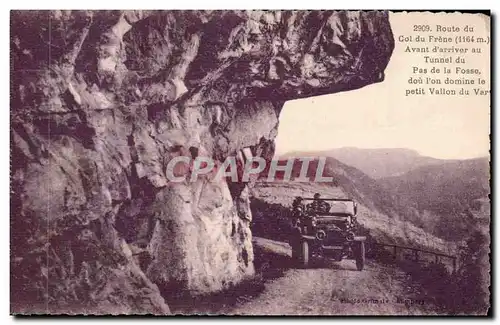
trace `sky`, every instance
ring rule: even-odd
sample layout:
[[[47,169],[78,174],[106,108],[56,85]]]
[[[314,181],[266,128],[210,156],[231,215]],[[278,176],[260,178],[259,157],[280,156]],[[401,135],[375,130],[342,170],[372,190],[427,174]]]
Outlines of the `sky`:
[[[406,96],[405,92],[412,67],[420,64],[424,60],[415,53],[405,53],[405,43],[396,41],[399,35],[410,35],[414,17],[404,13],[390,13],[390,20],[395,40],[395,49],[385,73],[385,81],[356,90],[287,102],[280,114],[280,123],[276,140],[276,155],[297,150],[306,150],[313,151],[344,147],[375,148],[409,148],[417,151],[422,155],[446,159],[463,159],[489,155],[490,109],[490,96]],[[489,49],[483,56],[473,55],[466,58],[469,65],[481,69],[485,78],[489,81]],[[445,19],[438,16],[430,16],[426,23],[439,23],[462,24],[460,16],[449,16]],[[474,20],[477,30],[481,28],[486,32],[485,22],[478,17]]]

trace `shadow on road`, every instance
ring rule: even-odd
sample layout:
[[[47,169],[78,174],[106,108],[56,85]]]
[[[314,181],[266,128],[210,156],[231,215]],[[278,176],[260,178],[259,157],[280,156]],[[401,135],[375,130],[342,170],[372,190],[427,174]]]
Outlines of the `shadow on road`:
[[[255,276],[236,285],[233,285],[221,292],[208,295],[193,296],[187,292],[173,291],[168,292],[164,291],[164,296],[171,310],[175,314],[190,314],[194,313],[201,314],[219,314],[223,313],[239,303],[243,303],[257,298],[264,291],[266,282],[277,278],[283,276],[284,272],[293,267],[290,257],[270,251],[254,245],[254,256]]]
[[[163,288],[162,292],[171,310],[175,314],[224,314],[239,304],[245,303],[258,298],[265,288],[267,282],[284,276],[285,272],[290,269],[299,269],[291,259],[289,250],[286,244],[277,242],[254,243],[254,258],[255,276],[240,283],[235,285],[231,285],[226,289],[215,294],[193,296],[188,292]],[[350,261],[335,262],[327,258],[313,258],[305,271],[309,269],[317,269],[344,270],[357,272],[355,264]]]
[[[318,257],[316,258],[311,259],[310,264],[307,269],[324,269],[343,270],[350,270],[350,266],[347,261],[337,262],[327,258]]]

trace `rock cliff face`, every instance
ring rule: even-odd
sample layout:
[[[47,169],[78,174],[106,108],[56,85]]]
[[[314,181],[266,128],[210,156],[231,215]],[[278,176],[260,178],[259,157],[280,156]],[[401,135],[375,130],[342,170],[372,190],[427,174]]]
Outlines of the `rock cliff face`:
[[[286,100],[350,90],[381,81],[394,45],[387,12],[282,11],[174,11],[156,12],[126,11],[45,11],[25,12],[13,11],[11,21],[11,289],[13,312],[70,313],[170,313],[160,292],[187,291],[192,294],[204,294],[222,289],[253,275],[253,252],[251,243],[249,198],[246,184],[223,179],[211,181],[201,175],[196,182],[170,182],[167,176],[166,164],[176,156],[207,156],[222,162],[228,156],[237,156],[243,151],[270,159],[273,155],[279,112]],[[175,175],[190,174],[190,164],[181,164],[173,171]]]

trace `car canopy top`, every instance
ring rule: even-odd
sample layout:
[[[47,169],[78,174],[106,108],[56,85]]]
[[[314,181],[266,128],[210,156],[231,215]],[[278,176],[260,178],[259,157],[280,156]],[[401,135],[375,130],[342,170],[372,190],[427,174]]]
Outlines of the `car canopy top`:
[[[329,214],[336,214],[355,215],[357,211],[357,207],[355,202],[351,199],[337,198],[321,198],[317,199],[313,198],[303,198],[304,201],[327,201],[330,206]]]

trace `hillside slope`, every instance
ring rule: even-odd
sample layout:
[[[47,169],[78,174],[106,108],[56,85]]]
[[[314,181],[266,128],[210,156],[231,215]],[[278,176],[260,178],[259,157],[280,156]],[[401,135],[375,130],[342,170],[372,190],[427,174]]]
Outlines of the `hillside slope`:
[[[402,175],[378,180],[385,191],[389,193],[394,200],[393,205],[395,212],[412,222],[429,230],[438,235],[451,240],[459,240],[467,233],[471,225],[482,219],[489,219],[489,163],[487,157],[467,160],[448,162],[418,168]]]

